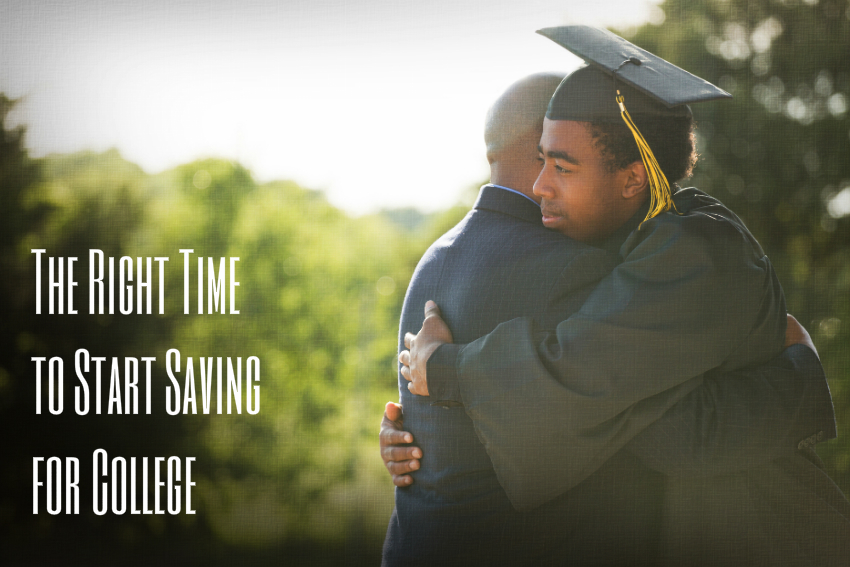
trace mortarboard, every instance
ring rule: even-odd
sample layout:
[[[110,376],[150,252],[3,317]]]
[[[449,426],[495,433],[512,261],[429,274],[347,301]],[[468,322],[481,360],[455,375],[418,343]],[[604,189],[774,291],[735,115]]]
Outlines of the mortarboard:
[[[648,174],[651,193],[651,202],[647,220],[673,207],[670,187],[652,152],[632,118],[676,118],[689,117],[692,113],[686,104],[731,97],[729,93],[606,30],[579,25],[541,29],[537,32],[584,59],[588,64],[565,78],[554,93],[545,116],[551,120],[567,120],[610,123],[624,122],[633,134]]]

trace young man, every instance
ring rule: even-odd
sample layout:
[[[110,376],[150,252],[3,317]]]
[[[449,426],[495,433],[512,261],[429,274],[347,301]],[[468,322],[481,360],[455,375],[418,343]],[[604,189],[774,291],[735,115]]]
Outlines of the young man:
[[[428,359],[438,343],[421,332],[411,350],[411,370],[401,369],[411,392],[463,404],[488,452],[501,482],[516,507],[528,510],[580,484],[651,422],[640,408],[712,368],[735,370],[770,359],[782,350],[785,327],[784,300],[768,259],[737,217],[712,198],[693,189],[671,192],[665,178],[680,179],[693,165],[692,121],[688,107],[664,104],[663,99],[685,94],[685,102],[715,98],[723,92],[608,33],[583,27],[543,30],[549,36],[593,63],[564,80],[550,103],[540,145],[543,170],[535,185],[545,224],[571,237],[609,249],[619,249],[623,262],[597,286],[579,312],[550,328],[529,316],[502,324],[485,337],[466,345],[443,345]],[[655,466],[688,470],[688,463],[703,461],[750,471],[733,478],[693,481],[691,471],[668,483],[668,496],[666,553],[672,561],[714,559],[750,564],[770,556],[791,564],[834,560],[836,553],[816,547],[824,526],[840,537],[848,528],[823,500],[812,506],[801,493],[776,499],[789,513],[773,522],[765,504],[743,481],[752,472],[770,488],[792,469],[799,480],[824,480],[821,471],[792,451],[801,433],[779,418],[777,437],[785,437],[785,466],[780,475],[771,465],[772,455],[754,444],[752,460],[738,452],[739,461],[694,454],[693,438],[669,428],[673,459],[659,449]],[[699,401],[674,411],[672,422],[711,429],[716,415],[694,415],[701,407]],[[747,446],[748,423],[743,423],[737,439],[716,439],[715,451]],[[791,517],[797,511],[819,513],[818,529],[808,531]],[[814,439],[835,436],[823,402],[825,431]],[[840,493],[827,488],[816,495],[840,503]],[[829,400],[824,386],[814,397]],[[707,506],[700,517],[697,505]]]

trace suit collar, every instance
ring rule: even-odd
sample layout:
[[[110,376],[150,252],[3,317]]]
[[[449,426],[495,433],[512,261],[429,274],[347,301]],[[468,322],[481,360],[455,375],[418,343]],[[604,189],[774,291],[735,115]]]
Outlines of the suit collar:
[[[542,214],[538,205],[524,196],[487,183],[482,187],[473,209],[489,210],[516,217],[528,222],[534,223],[542,226]]]

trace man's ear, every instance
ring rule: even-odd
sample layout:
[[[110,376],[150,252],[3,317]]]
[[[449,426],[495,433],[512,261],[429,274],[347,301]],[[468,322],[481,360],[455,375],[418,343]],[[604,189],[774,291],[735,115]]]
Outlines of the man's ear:
[[[646,169],[642,161],[635,161],[626,167],[623,172],[626,177],[621,196],[625,199],[631,199],[639,196],[648,189],[648,177]]]

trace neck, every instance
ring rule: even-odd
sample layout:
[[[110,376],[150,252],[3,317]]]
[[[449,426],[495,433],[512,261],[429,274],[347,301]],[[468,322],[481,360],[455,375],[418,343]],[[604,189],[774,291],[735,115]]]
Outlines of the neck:
[[[539,203],[539,198],[533,194],[533,187],[534,179],[529,180],[529,176],[521,174],[523,172],[516,173],[515,168],[507,167],[503,167],[497,162],[490,163],[490,182],[495,185],[509,188],[519,192],[527,196],[533,200]]]
[[[622,246],[629,236],[636,230],[644,219],[649,209],[649,200],[645,199],[639,208],[634,212],[630,218],[609,235],[594,242],[588,243],[594,246],[605,250],[613,254],[618,254]]]

